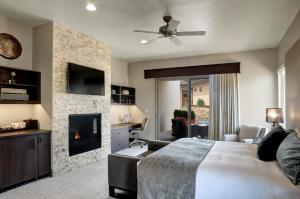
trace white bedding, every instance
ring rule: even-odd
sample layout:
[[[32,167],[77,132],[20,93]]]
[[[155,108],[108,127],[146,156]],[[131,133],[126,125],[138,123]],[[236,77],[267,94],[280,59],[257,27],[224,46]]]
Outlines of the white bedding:
[[[246,144],[242,143],[222,142],[217,141],[199,167],[197,171],[196,182],[196,199],[300,199],[300,187],[292,184],[277,165],[277,162],[264,162],[257,159],[256,152],[256,145]]]

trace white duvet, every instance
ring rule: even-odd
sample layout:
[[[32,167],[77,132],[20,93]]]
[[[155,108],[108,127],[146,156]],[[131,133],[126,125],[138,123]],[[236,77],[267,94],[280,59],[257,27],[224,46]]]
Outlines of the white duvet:
[[[246,144],[242,143],[222,142],[217,141],[199,167],[197,171],[196,182],[196,199],[300,199],[300,187],[293,185],[290,181],[284,174],[275,161],[269,162],[260,161],[256,155],[256,145]]]

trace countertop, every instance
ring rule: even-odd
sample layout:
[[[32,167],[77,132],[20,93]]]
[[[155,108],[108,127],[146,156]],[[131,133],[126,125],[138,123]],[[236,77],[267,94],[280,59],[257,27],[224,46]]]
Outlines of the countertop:
[[[0,133],[0,138],[16,137],[21,136],[31,135],[40,134],[47,133],[51,133],[51,131],[49,130],[35,129],[37,130],[23,130],[11,132],[6,132]]]
[[[141,124],[139,123],[121,123],[119,124],[113,124],[111,125],[111,129],[116,129],[130,127]]]

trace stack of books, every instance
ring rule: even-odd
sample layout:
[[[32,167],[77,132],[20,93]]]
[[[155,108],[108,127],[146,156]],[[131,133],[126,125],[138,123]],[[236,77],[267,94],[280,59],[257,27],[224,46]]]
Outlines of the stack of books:
[[[27,90],[25,89],[6,88],[1,88],[0,91],[0,99],[3,100],[8,100],[25,101],[29,101],[29,95],[27,94]]]

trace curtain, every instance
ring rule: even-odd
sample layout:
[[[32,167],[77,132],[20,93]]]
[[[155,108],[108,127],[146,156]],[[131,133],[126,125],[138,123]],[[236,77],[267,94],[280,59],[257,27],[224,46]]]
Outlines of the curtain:
[[[239,105],[238,78],[238,74],[234,73],[235,74],[222,74],[210,75],[210,103],[209,126],[209,138],[216,140],[223,140],[223,134],[231,134],[235,133],[239,125]]]

